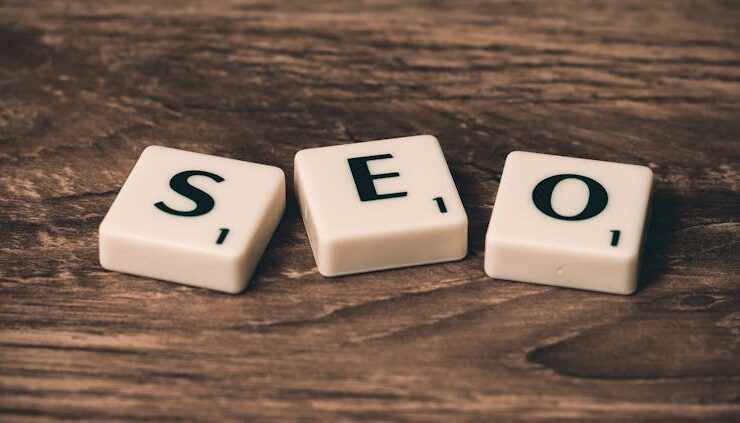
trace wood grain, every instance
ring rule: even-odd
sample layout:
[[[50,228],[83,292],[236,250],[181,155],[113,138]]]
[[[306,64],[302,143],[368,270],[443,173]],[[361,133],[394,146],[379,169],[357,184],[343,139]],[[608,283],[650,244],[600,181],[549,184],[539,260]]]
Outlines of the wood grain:
[[[0,6],[0,414],[1,421],[93,420],[218,421],[267,420],[561,421],[740,421],[740,223],[740,4],[732,1],[349,1],[301,2],[279,1],[1,1]],[[97,260],[97,227],[144,146],[156,144],[281,166],[291,180],[293,155],[302,148],[410,135],[432,133],[440,139],[470,218],[470,254],[464,261],[329,279],[318,275],[294,197],[246,293],[237,297],[102,270]],[[506,153],[516,149],[648,165],[656,172],[656,192],[641,287],[634,296],[624,297],[487,279],[482,270],[483,239]]]

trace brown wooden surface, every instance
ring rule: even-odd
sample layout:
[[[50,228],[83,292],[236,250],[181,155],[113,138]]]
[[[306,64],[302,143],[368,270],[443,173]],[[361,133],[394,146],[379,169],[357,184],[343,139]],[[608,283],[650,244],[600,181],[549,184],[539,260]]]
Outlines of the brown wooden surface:
[[[2,1],[0,10],[0,420],[191,420],[292,419],[457,420],[728,421],[740,419],[740,226],[740,4],[734,1],[492,2],[473,1],[290,2]],[[235,296],[104,271],[97,258],[97,227],[144,146],[156,144],[277,165],[292,179],[292,157],[301,148],[419,134],[434,133],[440,139],[470,218],[470,254],[464,261],[330,279],[318,275],[294,197],[246,293]],[[517,149],[648,165],[656,172],[656,196],[640,290],[627,297],[492,280],[482,272],[483,240],[505,154]]]

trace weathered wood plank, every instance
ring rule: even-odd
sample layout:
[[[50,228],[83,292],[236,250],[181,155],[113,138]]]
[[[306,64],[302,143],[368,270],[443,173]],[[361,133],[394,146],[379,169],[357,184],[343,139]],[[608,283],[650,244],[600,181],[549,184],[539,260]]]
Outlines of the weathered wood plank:
[[[740,6],[724,1],[643,2],[449,1],[305,2],[69,2],[63,1],[0,1],[0,399],[0,420],[219,420],[266,419],[470,420],[727,421],[740,419],[740,260],[740,191]],[[245,295],[233,296],[104,271],[97,262],[97,227],[143,147],[158,144],[281,166],[292,179],[292,157],[301,148],[432,132],[440,139],[470,218],[470,255],[460,262],[329,279],[318,275],[294,198]],[[650,165],[656,172],[655,201],[641,286],[636,296],[624,297],[491,280],[482,271],[483,238],[506,153],[518,149]]]

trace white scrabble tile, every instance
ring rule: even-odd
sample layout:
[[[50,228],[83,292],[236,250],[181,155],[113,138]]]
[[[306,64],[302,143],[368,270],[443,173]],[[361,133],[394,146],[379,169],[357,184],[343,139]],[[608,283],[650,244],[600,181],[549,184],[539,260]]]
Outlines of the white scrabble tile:
[[[156,146],[150,146],[144,150],[100,226],[100,263],[106,269],[149,277],[231,293],[238,293],[244,289],[256,266],[284,211],[285,203],[285,178],[281,168]]]
[[[319,271],[322,275],[332,276],[407,266],[457,260],[463,258],[467,251],[467,217],[438,141],[434,136],[423,135],[409,137],[301,150],[295,157],[295,184],[303,218]]]
[[[485,272],[495,278],[630,295],[636,289],[640,257],[651,195],[653,173],[648,167],[525,152],[512,152],[507,156],[486,237],[485,258]]]

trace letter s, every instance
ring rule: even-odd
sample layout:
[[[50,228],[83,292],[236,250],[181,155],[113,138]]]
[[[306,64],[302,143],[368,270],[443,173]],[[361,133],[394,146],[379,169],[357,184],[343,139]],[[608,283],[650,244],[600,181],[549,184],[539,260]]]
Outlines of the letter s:
[[[178,173],[171,178],[169,184],[172,189],[179,194],[193,201],[197,207],[188,211],[180,211],[171,208],[161,201],[154,204],[158,209],[166,213],[178,216],[193,217],[203,215],[211,211],[215,205],[215,201],[210,195],[199,189],[191,185],[187,180],[192,176],[205,176],[213,180],[218,183],[222,182],[224,179],[218,175],[206,171],[191,170]]]

